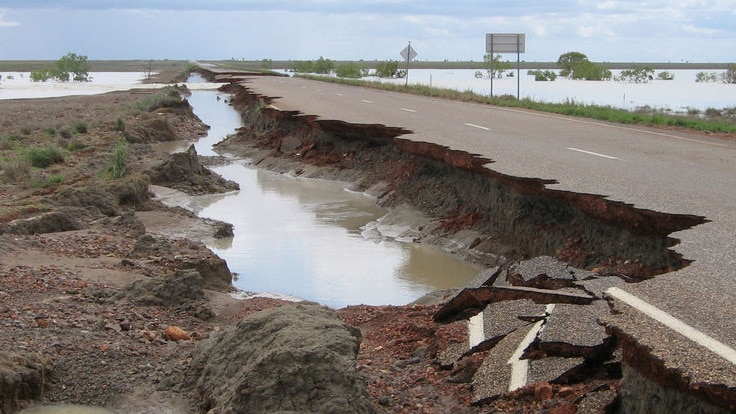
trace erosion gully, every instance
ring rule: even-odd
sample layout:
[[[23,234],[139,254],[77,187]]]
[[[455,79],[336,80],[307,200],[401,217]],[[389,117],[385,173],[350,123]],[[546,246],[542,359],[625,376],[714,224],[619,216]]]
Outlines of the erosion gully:
[[[357,304],[384,305],[404,305],[432,291],[462,287],[482,269],[479,265],[465,261],[435,246],[402,242],[379,234],[373,223],[387,212],[377,206],[375,198],[364,193],[345,190],[346,183],[329,180],[307,179],[273,172],[253,166],[249,158],[224,157],[209,168],[240,185],[241,190],[223,195],[188,196],[169,198],[166,203],[183,206],[204,217],[225,221],[235,226],[234,238],[210,240],[208,245],[216,254],[226,260],[229,268],[239,277],[232,283],[246,295],[304,298],[337,308]],[[226,104],[229,94],[212,91],[193,91],[188,99],[194,111],[210,128],[208,135],[195,144],[199,156],[220,157],[212,146],[242,125],[239,113]],[[158,150],[168,152],[184,151],[189,143],[173,142],[160,144]]]
[[[257,167],[293,176],[326,178],[351,183],[351,191],[373,195],[378,206],[388,210],[385,227],[395,230],[393,235],[414,243],[438,246],[485,269],[458,294],[450,298],[434,318],[440,323],[478,317],[487,318],[490,307],[510,309],[521,300],[542,304],[558,303],[610,312],[601,294],[587,287],[596,283],[634,283],[687,266],[688,260],[670,249],[679,242],[669,234],[707,222],[705,217],[664,213],[637,208],[596,195],[549,189],[544,179],[512,177],[487,169],[488,159],[426,142],[417,142],[401,137],[410,132],[398,127],[356,124],[318,118],[295,111],[281,111],[270,105],[272,98],[249,91],[243,74],[201,71],[208,80],[226,83],[220,91],[230,95],[230,103],[240,114],[243,126],[217,146],[217,151],[249,157]],[[573,383],[601,377],[615,379],[627,374],[636,389],[628,389],[629,400],[654,398],[664,386],[675,396],[660,404],[664,413],[675,404],[728,410],[734,402],[715,385],[699,384],[694,391],[685,380],[671,380],[678,373],[637,347],[634,341],[613,329],[605,330],[592,318],[592,327],[574,326],[580,315],[561,304],[561,312],[535,317],[547,326],[547,338],[555,331],[554,320],[566,319],[572,330],[590,329],[601,333],[592,345],[574,344],[570,338],[545,343],[541,333],[533,341],[523,357],[532,362],[542,362],[551,357],[565,360],[568,368],[542,380]],[[477,403],[482,403],[507,390],[484,386],[484,380],[496,375],[487,359],[473,377]],[[492,349],[518,334],[513,331],[489,336],[481,332],[479,343],[459,349],[457,358]],[[533,262],[535,258],[551,258],[550,267],[563,262],[562,272],[578,280],[555,279],[552,268],[524,274],[524,262]],[[490,317],[529,321],[529,314],[504,312]],[[626,402],[615,400],[610,407],[627,407]],[[447,357],[448,366],[460,360]],[[624,347],[623,356],[614,350]]]

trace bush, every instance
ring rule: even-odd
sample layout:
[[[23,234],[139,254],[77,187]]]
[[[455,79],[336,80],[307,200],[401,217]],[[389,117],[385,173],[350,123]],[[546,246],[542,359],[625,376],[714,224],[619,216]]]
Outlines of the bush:
[[[357,63],[352,62],[343,64],[337,66],[336,70],[336,74],[338,77],[347,78],[357,79],[363,76],[364,72]]]
[[[83,122],[79,121],[73,126],[72,131],[75,133],[87,133],[88,131],[87,125]]]
[[[110,164],[108,170],[113,178],[119,178],[125,175],[127,163],[127,152],[128,146],[126,141],[120,139],[116,144],[111,157]]]
[[[717,80],[717,74],[714,72],[698,72],[696,75],[696,82],[716,82]]]
[[[611,71],[607,67],[588,61],[584,61],[575,66],[571,76],[573,79],[584,80],[591,80],[598,81],[611,79],[612,75]]]
[[[381,62],[376,65],[376,76],[383,78],[397,78],[399,73],[399,65],[397,61],[393,60],[391,61]]]
[[[77,151],[83,149],[87,147],[87,144],[82,141],[78,139],[73,139],[67,144],[66,145],[66,149],[69,151]]]
[[[31,166],[38,168],[45,168],[56,163],[63,163],[65,159],[63,152],[58,146],[47,146],[40,148],[31,148],[26,151],[25,158],[30,162]]]
[[[118,118],[115,125],[114,130],[121,132],[124,132],[125,130],[125,124],[122,118]]]
[[[17,184],[26,182],[30,176],[30,166],[28,162],[24,160],[11,160],[0,164],[0,169],[3,173],[4,180],[10,183],[15,183]]]
[[[556,80],[557,76],[555,72],[550,70],[531,70],[527,73],[535,76],[535,81],[552,81]]]
[[[155,93],[136,103],[136,107],[140,110],[150,112],[161,108],[182,106],[184,103],[178,91],[174,87],[170,87],[160,90]]]
[[[649,66],[638,66],[633,69],[625,70],[621,71],[620,75],[615,79],[621,81],[626,81],[636,83],[646,83],[653,79],[654,69]]]
[[[736,84],[736,66],[735,64],[731,64],[730,66],[729,64],[727,71],[722,74],[722,80],[724,83],[731,84]]]

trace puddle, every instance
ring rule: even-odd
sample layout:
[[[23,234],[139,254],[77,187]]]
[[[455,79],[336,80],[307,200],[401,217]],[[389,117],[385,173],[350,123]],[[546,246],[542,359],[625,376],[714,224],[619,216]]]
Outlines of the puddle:
[[[330,181],[289,177],[237,163],[211,168],[217,173],[240,184],[241,190],[233,193],[179,199],[176,203],[202,216],[228,222],[234,225],[235,238],[211,242],[208,247],[228,262],[230,269],[239,276],[233,284],[239,289],[256,292],[277,292],[337,307],[357,304],[392,305],[406,304],[431,291],[460,287],[475,277],[480,267],[464,262],[437,247],[386,240],[370,240],[362,235],[362,227],[385,214],[370,196],[345,191],[344,184]],[[212,128],[208,136],[196,143],[198,154],[212,154],[211,146],[240,126],[240,115],[224,102],[226,96],[212,91],[194,91],[190,100],[196,114]],[[232,112],[226,116],[220,112]]]

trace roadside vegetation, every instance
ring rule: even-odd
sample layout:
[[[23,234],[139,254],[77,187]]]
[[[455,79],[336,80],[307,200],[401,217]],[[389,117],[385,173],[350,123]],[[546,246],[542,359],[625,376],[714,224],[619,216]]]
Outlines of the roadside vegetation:
[[[691,129],[699,131],[730,134],[736,133],[736,107],[721,109],[712,108],[705,111],[689,110],[687,114],[675,114],[647,107],[643,107],[633,111],[608,106],[582,104],[571,100],[561,103],[538,102],[527,98],[518,100],[513,95],[491,96],[480,95],[470,91],[460,91],[415,84],[407,85],[360,79],[364,77],[395,78],[406,76],[406,70],[399,69],[399,62],[364,62],[363,66],[356,64],[336,64],[332,60],[321,57],[316,61],[302,61],[294,63],[291,68],[298,76],[323,81],[346,84],[455,100],[510,107],[514,107],[625,124],[630,124]],[[559,74],[550,69],[530,69],[527,74],[535,76],[535,81],[555,81],[558,76],[591,81],[613,81],[635,83],[644,83],[654,80],[674,80],[673,72],[663,71],[657,74],[652,65],[635,65],[631,68],[623,70],[615,77],[607,65],[591,62],[585,54],[573,51],[562,54],[556,62]],[[500,55],[492,56],[488,53],[484,58],[483,67],[486,73],[476,71],[475,78],[502,77],[511,67],[511,62],[501,62]],[[728,65],[726,72],[719,75],[715,73],[698,75],[698,81],[721,81],[725,83],[736,83],[736,65]]]
[[[508,95],[496,96],[492,97],[480,95],[470,91],[463,91],[412,84],[407,85],[355,79],[347,79],[328,76],[321,76],[305,74],[299,74],[296,76],[323,81],[408,93],[447,99],[509,107],[528,109],[564,115],[588,118],[624,124],[675,127],[707,132],[732,134],[736,132],[736,107],[724,110],[710,109],[702,113],[691,111],[686,115],[675,115],[649,108],[642,108],[636,111],[630,111],[609,106],[591,105],[583,104],[572,101],[561,103],[553,103],[539,102],[526,98],[517,101],[516,96]]]

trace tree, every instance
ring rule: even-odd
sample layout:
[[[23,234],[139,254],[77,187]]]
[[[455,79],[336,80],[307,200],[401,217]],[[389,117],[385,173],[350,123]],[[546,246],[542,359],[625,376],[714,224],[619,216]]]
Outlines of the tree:
[[[653,79],[654,69],[649,66],[638,66],[633,69],[623,70],[617,78],[616,80],[633,82],[634,83],[646,83]]]
[[[575,68],[582,64],[590,62],[589,61],[588,57],[584,54],[580,52],[572,51],[563,54],[559,56],[557,63],[561,69],[560,76],[571,76],[574,72]]]
[[[491,54],[485,54],[484,59],[485,66],[489,77],[502,77],[503,72],[511,68],[510,62],[501,62],[501,56],[497,54],[494,58]]]
[[[315,62],[314,67],[314,72],[320,74],[328,74],[332,72],[335,67],[335,65],[333,61],[320,56],[320,58]]]
[[[728,67],[727,71],[722,74],[722,79],[724,83],[732,84],[736,84],[736,64],[730,64]]]
[[[595,81],[609,80],[612,78],[612,74],[610,70],[604,66],[588,61],[578,63],[575,67],[571,75],[572,80],[573,79]]]
[[[85,82],[90,81],[89,76],[89,65],[87,56],[82,55],[78,55],[75,53],[71,52],[61,58],[55,63],[58,70],[58,76],[60,76],[62,81],[68,81],[71,73],[73,81]]]
[[[89,72],[89,64],[87,60],[87,56],[79,55],[71,52],[59,59],[53,67],[39,70],[31,72],[31,80],[35,82],[42,81],[46,81],[50,79],[56,79],[63,82],[71,80],[82,82],[86,82],[90,81]]]
[[[376,64],[376,76],[382,78],[403,78],[406,74],[406,70],[399,70],[399,65],[398,61],[394,60],[382,62]]]
[[[610,71],[607,67],[591,62],[585,54],[573,51],[560,55],[557,62],[558,66],[561,68],[560,75],[581,80],[607,80],[611,79],[612,75]]]

